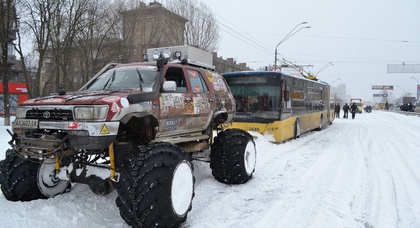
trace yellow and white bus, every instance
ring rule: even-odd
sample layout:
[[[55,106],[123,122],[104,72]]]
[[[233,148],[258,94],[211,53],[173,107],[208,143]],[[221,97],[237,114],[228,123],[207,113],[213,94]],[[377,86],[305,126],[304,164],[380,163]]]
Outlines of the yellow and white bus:
[[[264,135],[272,135],[275,142],[282,142],[286,140],[299,137],[302,134],[315,129],[321,130],[327,125],[332,123],[334,116],[331,111],[330,104],[330,86],[326,83],[302,77],[288,75],[275,71],[247,71],[245,72],[232,72],[222,74],[226,80],[236,100],[236,114],[231,125],[228,127],[258,132]]]

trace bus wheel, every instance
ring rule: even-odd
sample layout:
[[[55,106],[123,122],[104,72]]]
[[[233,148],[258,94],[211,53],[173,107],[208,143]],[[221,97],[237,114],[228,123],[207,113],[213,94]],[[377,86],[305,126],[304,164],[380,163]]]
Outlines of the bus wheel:
[[[255,143],[252,136],[248,132],[237,129],[229,129],[221,132],[215,137],[213,145],[211,147],[210,160],[210,168],[212,169],[212,173],[216,180],[222,183],[229,184],[243,184],[250,180],[255,170],[256,160],[256,150]]]
[[[299,138],[301,133],[300,122],[299,118],[298,120],[297,118],[294,126],[294,139]]]

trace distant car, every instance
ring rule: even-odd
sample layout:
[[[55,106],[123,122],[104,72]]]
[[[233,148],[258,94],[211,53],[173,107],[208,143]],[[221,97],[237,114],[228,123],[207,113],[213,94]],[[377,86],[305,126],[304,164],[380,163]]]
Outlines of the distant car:
[[[416,106],[415,104],[411,104],[411,102],[409,103],[407,103],[400,106],[400,110],[403,111],[413,112],[415,110]]]

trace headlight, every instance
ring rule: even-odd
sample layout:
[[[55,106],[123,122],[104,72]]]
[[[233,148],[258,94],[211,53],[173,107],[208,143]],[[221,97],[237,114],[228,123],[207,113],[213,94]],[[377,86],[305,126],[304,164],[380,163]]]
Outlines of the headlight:
[[[105,120],[108,112],[108,106],[78,106],[74,108],[74,114],[75,120],[83,120],[100,121]]]
[[[16,107],[16,114],[15,112],[16,119],[19,119],[26,118],[26,112],[27,108],[25,107],[18,107],[20,106]]]

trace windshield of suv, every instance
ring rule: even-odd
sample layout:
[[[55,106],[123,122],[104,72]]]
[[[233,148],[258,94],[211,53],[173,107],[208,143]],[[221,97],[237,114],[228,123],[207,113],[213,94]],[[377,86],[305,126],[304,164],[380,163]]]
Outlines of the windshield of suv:
[[[93,91],[100,90],[110,90],[133,89],[145,91],[152,91],[153,84],[155,83],[156,75],[159,73],[153,68],[139,68],[134,66],[132,67],[123,67],[119,68],[117,67],[109,70],[104,73],[97,78],[92,83],[87,86],[85,90]]]

